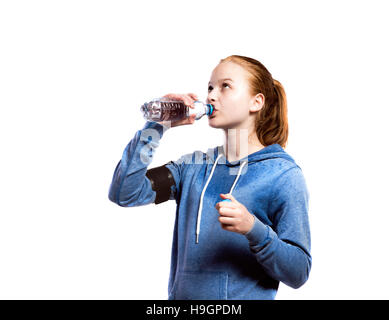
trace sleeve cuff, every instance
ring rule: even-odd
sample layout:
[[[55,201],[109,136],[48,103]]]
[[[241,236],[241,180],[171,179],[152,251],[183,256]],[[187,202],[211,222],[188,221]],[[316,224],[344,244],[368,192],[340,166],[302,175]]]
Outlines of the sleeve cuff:
[[[142,129],[142,130],[149,129],[153,129],[157,130],[160,135],[160,137],[162,137],[165,131],[169,129],[170,127],[167,126],[157,122],[151,121],[147,121]]]
[[[254,215],[254,222],[253,226],[251,230],[245,234],[244,234],[249,241],[251,247],[252,246],[256,246],[260,245],[268,238],[269,234],[269,227],[264,224]]]

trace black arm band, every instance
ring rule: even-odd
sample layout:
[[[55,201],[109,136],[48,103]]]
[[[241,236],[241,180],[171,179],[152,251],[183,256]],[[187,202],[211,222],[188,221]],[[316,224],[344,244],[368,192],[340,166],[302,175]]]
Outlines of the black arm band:
[[[156,193],[155,204],[158,204],[166,201],[170,199],[171,191],[171,186],[175,185],[175,182],[171,172],[164,164],[162,166],[150,169],[146,173],[146,177],[150,180],[152,188]]]

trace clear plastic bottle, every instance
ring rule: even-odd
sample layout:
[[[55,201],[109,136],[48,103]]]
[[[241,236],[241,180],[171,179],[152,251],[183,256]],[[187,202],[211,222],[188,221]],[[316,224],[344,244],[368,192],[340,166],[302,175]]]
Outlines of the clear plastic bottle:
[[[193,114],[196,114],[196,121],[205,115],[211,115],[214,109],[213,104],[206,104],[200,101],[194,101],[194,108],[190,108],[189,106],[185,105],[183,101],[171,100],[164,98],[158,98],[142,105],[140,109],[143,114],[143,116],[146,120],[158,122],[163,121],[173,121],[185,119]]]

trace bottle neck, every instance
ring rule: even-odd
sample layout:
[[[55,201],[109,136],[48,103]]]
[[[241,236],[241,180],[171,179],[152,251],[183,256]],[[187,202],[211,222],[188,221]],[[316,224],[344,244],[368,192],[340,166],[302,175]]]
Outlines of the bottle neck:
[[[210,115],[213,113],[214,108],[212,104],[206,104],[198,100],[194,102],[196,110],[198,107],[202,112],[203,110],[204,114],[209,116]]]

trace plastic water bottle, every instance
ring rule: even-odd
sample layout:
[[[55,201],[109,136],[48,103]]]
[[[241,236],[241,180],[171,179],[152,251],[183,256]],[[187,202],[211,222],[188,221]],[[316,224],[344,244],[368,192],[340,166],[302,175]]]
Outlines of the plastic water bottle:
[[[205,115],[211,115],[214,109],[213,104],[206,104],[200,101],[194,101],[194,108],[190,108],[189,106],[185,105],[183,101],[171,100],[164,98],[158,98],[142,105],[140,109],[143,114],[143,116],[146,120],[158,122],[163,121],[172,121],[181,120],[191,116],[192,114],[196,114],[196,120],[200,119]]]

